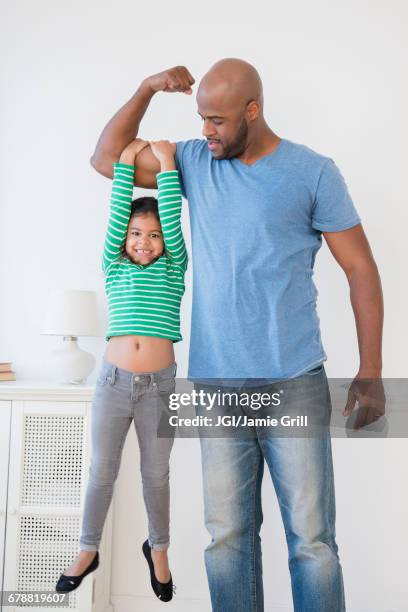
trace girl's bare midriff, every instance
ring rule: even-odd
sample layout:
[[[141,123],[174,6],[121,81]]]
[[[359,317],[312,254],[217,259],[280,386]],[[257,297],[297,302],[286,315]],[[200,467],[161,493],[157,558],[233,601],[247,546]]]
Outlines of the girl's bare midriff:
[[[168,339],[144,336],[127,335],[129,336],[114,336],[109,339],[104,356],[105,360],[123,369],[135,372],[151,372],[166,368],[173,364],[175,360],[173,345],[172,341]]]

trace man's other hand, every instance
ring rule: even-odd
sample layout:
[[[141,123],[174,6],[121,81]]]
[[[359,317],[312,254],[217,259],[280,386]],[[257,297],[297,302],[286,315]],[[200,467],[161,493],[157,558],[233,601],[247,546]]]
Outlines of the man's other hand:
[[[355,409],[356,402],[358,405],[357,413],[353,429],[357,430],[374,422],[385,414],[385,405],[386,401],[382,378],[360,378],[357,376],[351,383],[348,393],[347,402],[342,416],[349,417]]]

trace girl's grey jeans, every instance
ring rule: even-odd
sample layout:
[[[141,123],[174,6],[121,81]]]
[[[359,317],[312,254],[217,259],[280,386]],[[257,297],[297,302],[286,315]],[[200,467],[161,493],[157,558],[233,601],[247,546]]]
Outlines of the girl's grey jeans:
[[[123,446],[132,420],[135,427],[140,449],[140,465],[144,498],[147,514],[150,546],[156,550],[166,550],[169,545],[169,460],[174,438],[158,437],[157,433],[161,416],[168,406],[168,396],[174,392],[176,364],[156,372],[144,373],[131,372],[117,367],[103,360],[92,405],[92,453],[88,485],[86,494],[80,542],[80,549],[90,551],[98,550],[107,513],[112,499],[114,484],[119,470]]]

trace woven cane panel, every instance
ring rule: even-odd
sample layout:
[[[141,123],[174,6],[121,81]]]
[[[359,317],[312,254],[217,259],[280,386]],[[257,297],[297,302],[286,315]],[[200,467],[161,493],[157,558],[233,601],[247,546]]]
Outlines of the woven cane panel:
[[[24,447],[23,474],[21,495],[23,504],[28,505],[80,506],[81,496],[81,483],[84,440],[84,425],[85,421],[83,416],[35,415],[24,415]]]
[[[20,520],[20,543],[17,579],[17,591],[55,591],[55,585],[60,575],[72,562],[79,551],[80,517],[58,516],[35,516],[21,515]],[[77,607],[77,597],[75,591],[70,594],[64,607],[71,608]]]

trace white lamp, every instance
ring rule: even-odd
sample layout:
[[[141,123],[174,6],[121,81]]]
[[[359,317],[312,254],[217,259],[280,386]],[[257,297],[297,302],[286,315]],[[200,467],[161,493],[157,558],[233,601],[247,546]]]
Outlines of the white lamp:
[[[89,353],[79,348],[77,341],[77,336],[98,336],[98,328],[96,293],[92,291],[64,290],[53,293],[49,299],[42,334],[63,336],[63,346],[53,351],[47,364],[53,378],[60,382],[78,384],[85,382],[95,365],[95,358]]]

